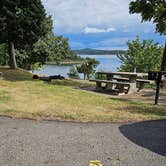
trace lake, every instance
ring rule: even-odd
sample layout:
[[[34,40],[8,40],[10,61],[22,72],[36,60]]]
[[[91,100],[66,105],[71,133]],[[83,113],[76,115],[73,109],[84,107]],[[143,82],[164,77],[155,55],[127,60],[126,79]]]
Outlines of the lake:
[[[118,59],[116,55],[79,55],[84,58],[88,57],[97,59],[100,63],[100,65],[95,69],[98,71],[117,71],[121,64],[120,60]],[[55,65],[45,65],[39,70],[33,72],[36,74],[53,75],[61,75],[67,78],[68,77],[67,73],[69,73],[69,71],[72,66],[70,65],[71,66]],[[80,74],[80,78],[83,78],[83,76],[84,75]]]

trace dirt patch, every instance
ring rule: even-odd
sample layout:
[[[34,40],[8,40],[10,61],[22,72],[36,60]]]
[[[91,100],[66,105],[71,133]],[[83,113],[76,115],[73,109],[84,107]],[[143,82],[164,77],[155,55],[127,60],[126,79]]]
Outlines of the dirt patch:
[[[100,94],[110,96],[113,98],[123,99],[127,100],[140,101],[151,103],[153,104],[155,99],[155,95],[156,91],[151,89],[145,89],[140,92],[134,94],[130,94],[120,95],[118,97],[117,93],[113,93],[110,91],[101,91],[99,92],[95,90],[95,87],[86,87],[88,88],[84,88],[82,89],[90,92],[91,92]],[[159,104],[166,104],[166,90],[164,89],[165,90],[161,90],[160,93]]]
[[[155,90],[147,89],[144,90],[138,93],[134,94],[124,95],[120,97],[122,98],[126,98],[132,100],[136,100],[152,103],[154,103],[155,97],[155,92],[156,94]],[[159,103],[164,104],[166,104],[166,90],[161,90],[160,94]]]

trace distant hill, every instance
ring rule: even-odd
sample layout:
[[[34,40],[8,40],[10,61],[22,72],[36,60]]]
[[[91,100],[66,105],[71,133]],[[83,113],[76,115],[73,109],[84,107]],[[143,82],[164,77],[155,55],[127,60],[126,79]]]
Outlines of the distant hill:
[[[73,50],[74,53],[81,55],[89,54],[90,55],[115,55],[120,54],[124,54],[127,52],[124,50],[99,50],[91,49],[87,48],[87,49]]]

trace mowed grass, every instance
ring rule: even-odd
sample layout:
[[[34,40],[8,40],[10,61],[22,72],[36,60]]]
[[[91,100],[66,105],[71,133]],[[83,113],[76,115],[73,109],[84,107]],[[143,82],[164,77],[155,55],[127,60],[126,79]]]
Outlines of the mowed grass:
[[[40,81],[32,80],[32,75],[22,70],[13,70],[2,68],[1,67],[0,72],[3,72],[3,78],[0,79],[0,116],[8,116],[20,118],[27,118],[40,120],[45,119],[74,121],[89,122],[87,121],[100,122],[120,122],[162,119],[166,119],[166,106],[156,106],[140,102],[136,102],[126,101],[118,99],[112,99],[108,96],[100,95],[87,92],[79,90],[79,87],[90,86],[92,85],[87,81],[66,80],[60,81],[54,81],[50,84]]]

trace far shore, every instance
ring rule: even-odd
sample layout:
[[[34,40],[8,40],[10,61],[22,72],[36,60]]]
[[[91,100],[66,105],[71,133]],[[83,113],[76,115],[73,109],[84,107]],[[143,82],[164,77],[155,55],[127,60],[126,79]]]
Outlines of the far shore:
[[[82,63],[82,61],[63,61],[58,63],[56,62],[46,62],[46,65],[74,65]]]

